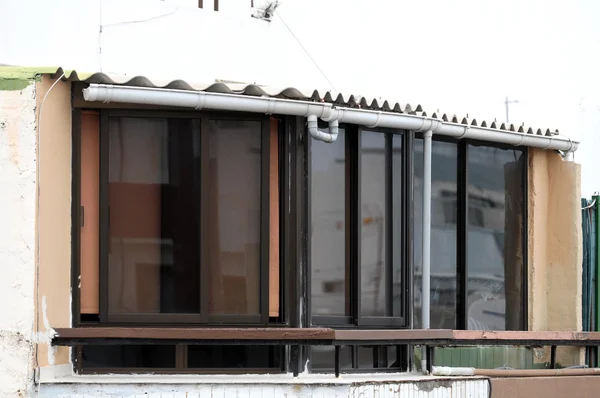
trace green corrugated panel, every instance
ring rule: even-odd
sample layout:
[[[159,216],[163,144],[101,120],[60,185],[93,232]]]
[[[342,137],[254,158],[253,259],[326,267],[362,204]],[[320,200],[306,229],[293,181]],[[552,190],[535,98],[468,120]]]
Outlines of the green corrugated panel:
[[[529,369],[533,368],[533,353],[531,349],[526,347],[522,347],[501,346],[499,347],[462,347],[440,348],[435,348],[435,354],[434,365],[439,366],[469,367],[491,369],[506,366],[517,369]]]

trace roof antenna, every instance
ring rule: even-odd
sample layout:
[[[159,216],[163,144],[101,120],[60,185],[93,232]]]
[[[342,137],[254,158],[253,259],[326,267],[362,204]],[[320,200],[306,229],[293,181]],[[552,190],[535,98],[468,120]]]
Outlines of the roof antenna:
[[[279,0],[267,0],[256,3],[261,3],[253,6],[253,10],[252,17],[270,22],[276,10],[279,5]]]

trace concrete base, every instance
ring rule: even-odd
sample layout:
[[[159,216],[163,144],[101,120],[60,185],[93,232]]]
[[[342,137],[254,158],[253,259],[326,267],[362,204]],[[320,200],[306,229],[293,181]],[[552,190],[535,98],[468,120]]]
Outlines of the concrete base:
[[[343,375],[339,378],[329,375],[307,375],[294,378],[290,375],[268,376],[241,375],[237,376],[155,376],[149,377],[128,375],[89,377],[72,376],[60,379],[40,386],[39,397],[112,397],[154,397],[169,398],[184,397],[188,398],[253,397],[269,398],[282,397],[292,398],[319,397],[325,398],[346,397],[381,397],[440,398],[449,397],[456,398],[489,397],[489,381],[484,378],[458,378],[446,379],[407,374],[378,375]]]

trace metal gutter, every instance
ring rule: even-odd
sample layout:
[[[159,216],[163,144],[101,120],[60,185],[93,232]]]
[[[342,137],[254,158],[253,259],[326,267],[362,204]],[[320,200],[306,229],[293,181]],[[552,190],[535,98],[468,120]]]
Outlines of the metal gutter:
[[[498,129],[472,126],[440,120],[424,116],[401,114],[390,112],[368,110],[340,107],[330,103],[290,100],[271,97],[258,97],[243,95],[214,93],[210,92],[98,84],[92,84],[83,90],[84,100],[89,101],[112,102],[180,107],[198,110],[203,109],[210,109],[299,116],[307,117],[313,115],[327,122],[337,121],[341,123],[355,124],[373,128],[378,127],[392,128],[423,132],[431,130],[436,134],[454,137],[460,139],[470,139],[568,152],[577,150],[578,143],[560,135],[538,135]]]

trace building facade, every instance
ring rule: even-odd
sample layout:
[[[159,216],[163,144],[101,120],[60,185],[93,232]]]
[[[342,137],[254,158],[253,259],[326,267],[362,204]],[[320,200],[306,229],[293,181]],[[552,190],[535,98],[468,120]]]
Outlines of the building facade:
[[[0,62],[17,66],[0,67],[0,177],[4,184],[0,254],[5,272],[2,289],[6,303],[0,325],[2,341],[0,393],[7,396],[230,396],[234,394],[249,396],[489,396],[490,380],[476,377],[442,378],[419,374],[421,357],[411,344],[380,344],[373,340],[337,346],[310,342],[302,330],[385,331],[421,329],[423,308],[430,307],[429,329],[508,331],[581,331],[581,256],[580,167],[569,159],[579,144],[555,132],[436,112],[417,106],[329,92],[330,83],[309,59],[297,57],[300,44],[286,33],[286,24],[269,20],[268,2],[238,6],[231,2],[142,2],[104,0],[84,10],[66,1],[62,9],[73,9],[75,23],[65,26],[51,22],[56,10],[47,10],[48,38],[64,31],[75,44],[37,41],[23,52],[10,45]],[[241,32],[213,42],[204,39],[201,53],[172,33],[177,25],[189,30],[189,37],[206,37],[217,32]],[[565,367],[582,363],[581,349],[560,349],[558,359]],[[527,364],[548,362],[548,350],[526,348]],[[278,342],[247,338],[254,333],[271,334],[282,329]],[[21,3],[7,3],[16,17],[27,12]],[[189,338],[214,328],[224,337]],[[429,300],[423,300],[424,278],[430,281]],[[343,377],[334,376],[336,351]],[[278,51],[257,50],[273,40]],[[276,89],[251,83],[300,88]],[[305,336],[286,341],[285,333]],[[357,89],[370,87],[364,77]],[[311,116],[318,116],[318,126],[311,126]]]

